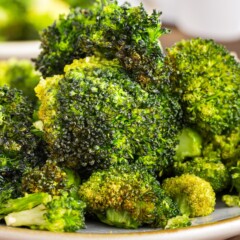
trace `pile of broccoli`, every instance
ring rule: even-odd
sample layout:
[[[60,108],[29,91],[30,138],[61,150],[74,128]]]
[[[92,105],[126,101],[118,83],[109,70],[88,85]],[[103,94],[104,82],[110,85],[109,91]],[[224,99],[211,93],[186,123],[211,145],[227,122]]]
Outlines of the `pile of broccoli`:
[[[98,0],[88,8],[74,7],[67,15],[63,15],[41,33],[41,54],[34,60],[36,69],[29,63],[9,65],[6,62],[0,74],[0,218],[4,220],[8,226],[20,226],[57,232],[77,231],[87,226],[85,220],[94,219],[115,227],[133,229],[148,226],[153,228],[172,229],[191,226],[191,218],[210,215],[215,209],[217,196],[220,196],[227,206],[240,206],[240,75],[240,64],[227,49],[211,40],[205,40],[198,38],[182,41],[163,51],[160,43],[162,34],[167,34],[168,30],[162,28],[158,11],[148,14],[142,5],[134,7],[127,3],[120,6],[116,1],[107,0],[103,1]]]

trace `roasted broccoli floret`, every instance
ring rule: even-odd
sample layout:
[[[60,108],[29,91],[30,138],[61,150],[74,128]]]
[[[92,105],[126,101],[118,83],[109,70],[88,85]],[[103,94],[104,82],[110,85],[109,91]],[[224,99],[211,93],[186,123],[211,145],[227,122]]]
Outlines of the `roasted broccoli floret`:
[[[41,167],[30,168],[25,171],[21,180],[21,187],[23,192],[31,193],[42,192],[46,192],[52,195],[60,195],[64,192],[68,192],[70,197],[77,198],[78,196],[78,190],[80,183],[80,178],[78,174],[73,170],[65,168],[58,166],[56,162],[49,160]]]
[[[66,195],[60,196],[56,196],[52,197],[46,193],[36,193],[34,194],[30,194],[22,198],[15,199],[11,200],[11,205],[16,207],[8,209],[9,214],[4,217],[7,226],[24,226],[33,229],[47,230],[55,232],[73,232],[85,227],[85,220],[84,216],[86,204],[80,200],[76,200]],[[22,205],[26,209],[26,206],[28,206],[27,210],[22,210]]]
[[[22,90],[24,95],[28,97],[31,101],[35,103],[37,99],[35,95],[34,88],[38,83],[40,79],[40,73],[35,70],[33,65],[31,61],[27,60],[23,60],[11,59],[10,60],[0,61],[0,86],[4,86],[5,85]]]
[[[14,168],[14,170],[24,171],[27,166],[31,166],[36,164],[39,162],[44,161],[42,157],[44,156],[41,147],[41,139],[32,133],[33,126],[32,121],[33,108],[30,102],[25,98],[20,90],[15,89],[11,89],[5,86],[6,87],[0,87],[0,154],[2,159],[1,164],[4,169],[9,168],[9,169]]]
[[[216,202],[216,198],[215,193],[210,183],[201,178],[196,176],[192,174],[182,174],[184,175],[167,178],[162,182],[162,187],[171,198],[176,202],[180,209],[181,213],[190,217],[194,217],[205,216],[211,214],[214,210]]]
[[[163,60],[164,56],[159,41],[159,37],[167,31],[161,27],[160,17],[160,13],[154,11],[150,16],[145,10],[143,6],[133,7],[126,3],[120,7],[116,1],[107,0],[103,1],[97,0],[93,8],[87,9],[75,8],[66,16],[61,16],[57,22],[45,29],[41,35],[41,52],[36,61],[36,66],[42,73],[44,77],[50,76],[63,73],[64,66],[71,63],[75,59],[83,58],[94,55],[104,57],[108,59],[113,59],[117,58],[123,67],[133,79],[148,89],[153,85],[160,85],[159,88],[168,88],[169,82],[165,74]]]
[[[165,63],[168,65],[172,72],[170,79],[173,85],[173,90],[178,93],[181,99],[181,103],[184,113],[184,119],[188,124],[196,126],[204,137],[213,135],[221,135],[232,130],[239,125],[240,111],[240,93],[239,89],[240,75],[240,63],[235,59],[225,47],[211,40],[196,39],[184,40],[175,44],[173,47],[167,49],[167,54]]]
[[[42,148],[43,143],[41,138],[37,136],[33,133],[35,129],[32,122],[33,112],[33,107],[30,101],[24,96],[23,97],[22,91],[5,86],[0,88],[0,154],[9,160],[5,162],[4,167],[5,167],[7,162],[8,166],[12,165],[15,169],[16,168],[20,170],[25,170],[29,163],[33,166],[38,164],[39,162],[44,161],[45,153]]]
[[[213,188],[215,192],[220,192],[226,189],[230,186],[230,174],[226,166],[218,159],[214,161],[210,159],[202,157],[196,157],[194,158],[184,162],[175,162],[174,165],[174,171],[176,175],[180,175],[185,173],[192,174],[196,175],[209,182]]]
[[[137,228],[143,225],[148,225],[152,227],[165,227],[168,223],[171,225],[168,221],[180,214],[178,209],[174,203],[165,193],[161,188],[159,183],[143,166],[135,165],[122,164],[120,165],[115,165],[106,170],[100,170],[93,172],[89,179],[81,185],[79,191],[80,199],[86,202],[88,212],[97,216],[104,223],[118,227],[127,228]],[[183,217],[182,225],[179,220],[179,227],[182,226],[186,226],[186,222]]]
[[[177,101],[173,98],[166,94],[150,93],[142,89],[139,84],[131,80],[124,70],[119,65],[117,60],[110,61],[93,57],[84,59],[76,60],[70,65],[66,65],[64,75],[56,75],[52,77],[41,80],[39,84],[36,88],[36,93],[40,100],[39,118],[43,123],[46,141],[49,146],[49,151],[52,159],[58,161],[63,165],[72,168],[87,170],[99,168],[105,168],[109,165],[115,162],[127,161],[132,162],[142,162],[146,166],[161,174],[169,166],[172,161],[175,146],[177,142],[177,136],[180,125],[179,119],[181,115],[181,110]]]
[[[240,207],[240,199],[239,195],[223,195],[222,197],[222,201],[229,207]]]

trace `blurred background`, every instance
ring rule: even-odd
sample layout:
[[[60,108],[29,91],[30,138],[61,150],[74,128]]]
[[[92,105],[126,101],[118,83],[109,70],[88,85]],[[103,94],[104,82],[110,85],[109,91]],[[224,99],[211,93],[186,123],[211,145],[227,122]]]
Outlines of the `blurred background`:
[[[170,46],[179,40],[194,37],[212,38],[216,41],[225,45],[230,51],[234,51],[240,56],[240,13],[239,15],[240,4],[239,0],[173,0],[127,0],[133,5],[138,5],[142,2],[149,13],[154,9],[162,12],[161,19],[164,27],[171,29],[171,33],[162,37],[161,41],[164,48]],[[57,19],[59,14],[63,14],[68,12],[70,7],[78,6],[87,7],[96,0],[0,0],[0,58],[5,58],[18,53],[17,58],[25,54],[27,58],[37,54],[39,49],[39,43],[35,41],[39,40],[39,32],[47,26],[51,24]],[[123,4],[126,0],[118,0],[119,4]],[[18,51],[12,49],[18,47]]]

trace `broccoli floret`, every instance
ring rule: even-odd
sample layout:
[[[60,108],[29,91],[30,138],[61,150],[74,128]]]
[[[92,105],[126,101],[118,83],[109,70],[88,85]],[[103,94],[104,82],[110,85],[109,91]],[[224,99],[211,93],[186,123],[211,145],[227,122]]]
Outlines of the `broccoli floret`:
[[[229,207],[240,207],[240,199],[239,195],[223,195],[222,197],[222,201]]]
[[[9,169],[14,168],[14,170],[24,171],[27,166],[32,166],[40,162],[44,161],[44,152],[41,145],[42,144],[42,140],[32,133],[33,126],[32,121],[33,108],[31,103],[25,97],[20,90],[14,89],[5,86],[0,88],[0,153],[2,157],[9,160],[5,161],[1,161],[1,164],[4,169],[9,168]]]
[[[227,49],[221,45],[216,43],[212,40],[204,40],[196,37],[196,39],[184,40],[175,44],[174,46],[168,49],[165,63],[168,65],[172,72],[170,76],[170,80],[173,84],[173,89],[181,98],[181,104],[183,108],[185,121],[189,124],[196,126],[204,137],[210,137],[212,134],[219,135],[225,134],[226,131],[230,131],[239,125],[240,111],[240,93],[239,89],[240,73],[240,65]]]
[[[80,200],[76,200],[66,195],[60,196],[56,196],[52,197],[46,193],[36,193],[34,194],[28,194],[25,198],[13,199],[12,202],[13,206],[16,202],[20,205],[29,206],[29,210],[21,210],[21,208],[12,209],[9,214],[4,217],[7,226],[11,226],[15,227],[22,226],[29,227],[33,229],[47,230],[55,232],[73,232],[85,227],[85,220],[84,216],[86,204]],[[44,198],[40,199],[43,194]]]
[[[196,157],[194,158],[184,162],[175,162],[174,165],[174,171],[176,175],[180,175],[185,173],[193,174],[197,176],[202,178],[210,183],[213,188],[215,192],[220,192],[226,189],[230,186],[230,174],[226,166],[218,159],[214,161],[207,158],[201,157]]]
[[[66,16],[61,16],[57,22],[45,29],[41,35],[41,52],[36,61],[36,66],[42,73],[44,77],[50,76],[63,73],[64,66],[71,63],[75,59],[83,58],[94,55],[104,57],[110,60],[117,58],[123,67],[134,80],[138,82],[144,87],[151,90],[151,86],[156,84],[163,88],[168,88],[169,82],[165,74],[163,61],[164,57],[159,41],[160,36],[167,32],[161,26],[160,18],[160,13],[154,11],[150,16],[141,5],[137,7],[132,7],[127,3],[121,6],[118,5],[116,1],[103,1],[97,0],[93,8],[87,9],[75,8]]]
[[[165,227],[170,219],[181,214],[174,203],[165,193],[161,188],[159,183],[143,166],[135,165],[122,164],[120,165],[112,165],[109,169],[94,171],[90,178],[81,185],[79,191],[80,199],[86,202],[88,212],[97,216],[104,223],[118,227],[127,228],[138,228],[138,227],[146,224],[152,227]],[[186,226],[184,220],[182,225],[181,225],[179,220],[179,226]]]
[[[64,192],[68,192],[71,197],[75,198],[79,197],[77,192],[80,184],[80,178],[78,174],[73,170],[65,168],[58,166],[56,162],[49,160],[41,167],[35,167],[34,169],[30,168],[25,171],[21,180],[21,187],[23,192],[31,193],[42,192],[46,192],[52,195],[60,195]]]
[[[0,61],[0,86],[8,85],[12,88],[16,88],[22,90],[24,95],[28,97],[31,101],[35,103],[37,99],[35,95],[34,88],[38,83],[40,79],[40,73],[35,70],[33,65],[31,61],[27,60],[23,60],[11,59],[10,60]]]
[[[238,161],[237,161],[236,165],[229,167],[229,171],[231,176],[231,180],[232,186],[239,194],[240,192],[240,160]]]
[[[235,166],[237,162],[240,158],[240,127],[238,126],[233,129],[221,135],[214,135],[213,140],[214,145],[216,149],[219,149],[222,161],[228,166]]]
[[[178,229],[183,227],[187,227],[191,225],[191,223],[188,216],[187,215],[183,215],[181,216],[177,216],[172,218],[167,221],[167,226],[166,224],[165,229]]]
[[[65,66],[65,75],[57,75],[41,80],[39,84],[35,89],[41,103],[39,111],[39,118],[43,123],[46,141],[49,146],[49,151],[52,159],[57,161],[67,167],[91,171],[97,168],[105,168],[109,165],[115,162],[127,161],[132,162],[140,162],[152,169],[161,174],[168,167],[172,161],[178,133],[180,125],[178,118],[181,114],[181,110],[177,101],[173,98],[166,94],[150,93],[141,88],[139,84],[131,80],[124,70],[119,65],[117,60],[110,61],[94,57],[90,57],[85,59],[76,60],[70,65]]]
[[[202,137],[194,130],[190,128],[183,128],[179,135],[179,142],[175,149],[176,153],[174,157],[175,160],[178,161],[182,161],[186,158],[199,156],[201,155],[202,147]]]
[[[215,193],[210,183],[201,178],[196,176],[192,174],[182,174],[184,175],[167,178],[162,182],[162,187],[171,198],[176,202],[180,209],[181,213],[191,217],[207,216],[213,212],[216,202],[216,198]]]

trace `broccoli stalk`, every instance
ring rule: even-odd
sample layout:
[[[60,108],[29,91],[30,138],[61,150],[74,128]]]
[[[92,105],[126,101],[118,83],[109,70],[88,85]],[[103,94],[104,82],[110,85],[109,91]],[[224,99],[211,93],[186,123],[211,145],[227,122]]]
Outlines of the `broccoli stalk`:
[[[14,199],[10,199],[5,203],[1,205],[0,211],[0,215],[7,215],[7,214],[12,212],[26,210],[26,209],[30,209],[44,202],[48,202],[50,198],[50,195],[46,193],[36,193],[32,194],[28,194],[23,197]]]
[[[194,130],[190,128],[184,128],[179,135],[179,143],[176,147],[175,152],[176,150],[175,159],[175,160],[182,161],[186,158],[189,157],[201,156],[202,143],[202,139],[200,135]]]
[[[54,232],[73,232],[85,227],[85,218],[84,220],[85,206],[86,206],[84,202],[78,200],[74,200],[72,197],[68,197],[67,194],[60,197],[56,196],[51,197],[51,195],[44,193],[48,197],[48,201],[41,201],[41,199],[38,201],[38,205],[32,208],[25,210],[21,211],[21,208],[16,208],[11,210],[11,212],[4,219],[8,227],[9,226],[24,226],[29,227],[32,229],[48,230]],[[31,197],[35,198],[39,196],[40,197],[42,193],[38,193],[34,194],[29,194],[24,201],[30,206],[33,202]],[[13,201],[19,201],[22,205],[24,199],[14,199]]]
[[[140,222],[133,218],[129,212],[125,211],[120,211],[113,208],[108,208],[105,214],[97,214],[97,216],[100,220],[100,221],[109,225],[114,226],[121,228],[134,229],[138,228],[140,224]]]

